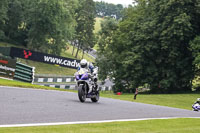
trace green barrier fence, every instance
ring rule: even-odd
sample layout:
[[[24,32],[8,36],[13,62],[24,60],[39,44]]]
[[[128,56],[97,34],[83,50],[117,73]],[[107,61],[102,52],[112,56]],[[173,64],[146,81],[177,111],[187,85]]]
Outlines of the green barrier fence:
[[[34,70],[35,68],[18,62],[16,64],[16,68],[14,78],[14,80],[22,81],[32,83],[34,79]]]

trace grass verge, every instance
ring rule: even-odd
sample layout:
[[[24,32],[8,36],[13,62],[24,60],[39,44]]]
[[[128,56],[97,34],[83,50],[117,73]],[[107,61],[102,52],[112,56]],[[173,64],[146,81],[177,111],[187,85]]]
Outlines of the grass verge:
[[[31,127],[26,127],[6,128],[0,128],[0,132],[3,133],[195,133],[199,131],[200,131],[200,125],[199,127],[200,119],[182,118],[179,119],[175,119],[155,120],[145,120],[141,121],[123,122],[102,123],[98,124],[83,124],[71,125],[51,126]]]
[[[71,90],[63,89],[56,88],[44,86],[31,84],[30,83],[26,83],[18,81],[13,80],[1,79],[0,77],[0,86],[9,86],[16,87],[31,88],[37,89],[52,90],[64,91],[68,91],[77,92],[75,90]]]
[[[178,94],[138,94],[136,100],[133,100],[134,94],[128,94],[116,95],[111,92],[103,92],[102,91],[101,96],[110,98],[123,100],[136,102],[143,103],[158,105],[171,107],[184,109],[191,110],[192,110],[192,105],[198,97],[199,98],[200,98],[200,94],[199,92],[197,93]]]

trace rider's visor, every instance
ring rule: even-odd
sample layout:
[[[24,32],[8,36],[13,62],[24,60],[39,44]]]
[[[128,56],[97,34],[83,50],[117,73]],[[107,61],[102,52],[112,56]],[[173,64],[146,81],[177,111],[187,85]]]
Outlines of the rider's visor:
[[[86,64],[82,65],[81,64],[81,68],[84,68],[88,65]]]

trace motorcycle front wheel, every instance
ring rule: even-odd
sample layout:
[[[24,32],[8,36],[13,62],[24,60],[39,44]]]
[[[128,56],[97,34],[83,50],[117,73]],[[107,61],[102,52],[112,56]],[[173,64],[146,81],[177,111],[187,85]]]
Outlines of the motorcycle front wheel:
[[[85,93],[83,89],[83,85],[79,85],[78,90],[78,95],[79,99],[81,102],[85,102],[86,98],[86,97]]]

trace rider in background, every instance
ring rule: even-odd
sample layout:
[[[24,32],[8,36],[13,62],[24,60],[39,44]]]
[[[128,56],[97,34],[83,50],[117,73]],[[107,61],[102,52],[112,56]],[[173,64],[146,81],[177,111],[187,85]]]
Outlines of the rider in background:
[[[192,105],[193,111],[199,111],[200,102],[200,98],[197,98],[197,101]]]
[[[200,106],[200,98],[197,98],[197,101],[193,104],[199,104]]]

